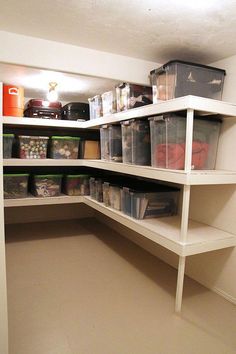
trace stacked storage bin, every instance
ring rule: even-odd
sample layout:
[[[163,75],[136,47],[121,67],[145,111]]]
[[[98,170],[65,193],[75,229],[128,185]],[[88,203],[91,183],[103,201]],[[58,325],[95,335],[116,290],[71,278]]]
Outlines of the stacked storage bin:
[[[100,128],[101,148],[101,159],[109,161],[118,162],[122,162],[122,148],[121,133],[121,129],[120,125],[103,125],[101,129]]]
[[[176,60],[170,61],[161,67],[150,72],[153,91],[153,104],[161,100],[167,100],[188,95],[193,95],[220,100],[221,100],[225,73],[225,70],[194,63]]]
[[[149,124],[148,120],[131,120],[122,122],[122,146],[123,162],[125,163],[139,165],[150,165],[151,158],[150,145],[150,131]]]
[[[151,136],[151,144],[152,166],[161,168],[174,169],[184,169],[185,159],[186,120],[186,118],[175,114],[166,114],[166,115],[150,118]],[[218,141],[221,124],[221,120],[218,118],[194,117],[193,131],[192,154],[192,169],[202,170],[210,170],[215,168]]]

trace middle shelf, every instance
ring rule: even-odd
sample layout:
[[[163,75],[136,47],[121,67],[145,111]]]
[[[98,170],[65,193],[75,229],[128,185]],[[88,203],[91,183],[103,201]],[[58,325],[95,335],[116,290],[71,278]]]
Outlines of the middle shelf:
[[[12,158],[3,160],[3,166],[8,167],[19,167],[44,166],[48,167],[59,166],[57,167],[70,166],[79,167],[81,166],[105,170],[124,174],[133,176],[137,176],[150,179],[169,182],[184,185],[198,185],[231,184],[236,184],[236,172],[232,171],[218,170],[194,170],[186,173],[184,170],[172,170],[155,168],[150,166],[139,166],[116,162],[102,161],[104,160],[66,159],[17,159]]]

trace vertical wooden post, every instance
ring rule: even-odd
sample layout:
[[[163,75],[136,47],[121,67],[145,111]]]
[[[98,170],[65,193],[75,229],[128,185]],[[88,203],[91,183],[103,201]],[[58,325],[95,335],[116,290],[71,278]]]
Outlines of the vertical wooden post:
[[[5,236],[4,215],[4,210],[3,187],[3,139],[2,135],[3,131],[2,107],[3,95],[3,86],[0,82],[0,353],[8,354],[8,329],[7,306],[7,300],[6,277],[6,271],[5,248]]]

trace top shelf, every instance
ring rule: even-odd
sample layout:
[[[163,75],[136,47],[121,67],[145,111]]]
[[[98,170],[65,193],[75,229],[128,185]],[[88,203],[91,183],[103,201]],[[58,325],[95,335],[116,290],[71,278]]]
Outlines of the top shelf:
[[[83,122],[61,120],[14,117],[3,117],[2,121],[4,125],[45,127],[66,128],[78,129],[97,128],[104,124],[111,124],[118,123],[122,121],[134,118],[138,118],[152,116],[165,113],[174,112],[190,109],[195,110],[197,114],[219,114],[225,117],[236,117],[236,104],[205,98],[194,96],[186,96],[178,98],[132,109],[107,116]]]

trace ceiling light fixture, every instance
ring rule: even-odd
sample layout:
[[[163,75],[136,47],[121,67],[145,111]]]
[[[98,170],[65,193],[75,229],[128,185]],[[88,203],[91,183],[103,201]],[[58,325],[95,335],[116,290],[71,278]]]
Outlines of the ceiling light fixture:
[[[47,95],[47,97],[48,101],[53,102],[57,101],[58,99],[58,93],[56,89],[56,88],[58,84],[55,82],[49,82],[49,89]]]

